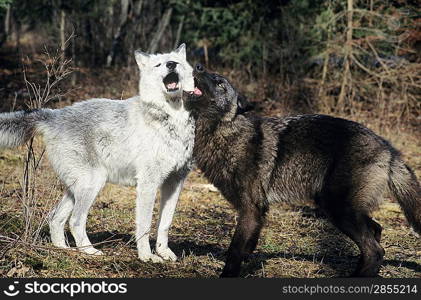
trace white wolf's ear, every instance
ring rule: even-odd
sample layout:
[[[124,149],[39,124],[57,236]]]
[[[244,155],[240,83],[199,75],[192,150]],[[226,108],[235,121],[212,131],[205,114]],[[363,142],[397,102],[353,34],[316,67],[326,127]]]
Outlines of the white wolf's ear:
[[[186,47],[185,43],[182,43],[178,48],[173,51],[178,54],[184,58],[186,58]]]
[[[150,56],[150,55],[146,53],[139,50],[136,50],[134,54],[135,54],[135,58],[137,63],[139,67],[143,67],[147,62]]]

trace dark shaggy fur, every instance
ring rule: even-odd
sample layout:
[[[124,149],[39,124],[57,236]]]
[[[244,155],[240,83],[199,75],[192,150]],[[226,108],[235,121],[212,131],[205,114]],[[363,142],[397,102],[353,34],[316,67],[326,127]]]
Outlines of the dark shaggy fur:
[[[244,100],[224,76],[207,73],[199,64],[195,71],[196,82],[203,95],[191,94],[186,100],[186,105],[196,116],[196,131],[194,155],[197,165],[226,198],[239,212],[238,223],[228,253],[222,276],[239,276],[241,263],[255,248],[270,203],[278,201],[294,202],[304,200],[312,200],[328,215],[333,223],[357,244],[361,252],[360,262],[353,276],[376,276],[383,261],[384,251],[380,244],[382,227],[370,217],[371,212],[378,207],[384,191],[390,190],[401,206],[409,222],[417,232],[421,234],[421,188],[414,174],[401,159],[399,153],[388,142],[360,124],[351,121],[324,115],[300,115],[283,118],[267,118],[243,112]]]

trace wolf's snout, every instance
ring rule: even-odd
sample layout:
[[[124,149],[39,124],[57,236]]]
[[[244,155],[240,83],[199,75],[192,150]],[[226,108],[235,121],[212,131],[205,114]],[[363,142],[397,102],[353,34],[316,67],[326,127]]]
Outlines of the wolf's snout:
[[[204,72],[204,68],[202,64],[198,63],[197,63],[195,67],[195,70],[198,72]]]
[[[174,70],[176,68],[177,62],[172,61],[168,61],[166,64],[166,67],[170,70]]]

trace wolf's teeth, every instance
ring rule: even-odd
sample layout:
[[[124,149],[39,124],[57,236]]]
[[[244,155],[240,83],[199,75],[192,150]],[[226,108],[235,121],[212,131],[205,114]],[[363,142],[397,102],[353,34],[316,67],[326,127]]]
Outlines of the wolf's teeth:
[[[177,83],[175,82],[167,84],[166,88],[167,87],[169,89],[175,89],[177,87]]]

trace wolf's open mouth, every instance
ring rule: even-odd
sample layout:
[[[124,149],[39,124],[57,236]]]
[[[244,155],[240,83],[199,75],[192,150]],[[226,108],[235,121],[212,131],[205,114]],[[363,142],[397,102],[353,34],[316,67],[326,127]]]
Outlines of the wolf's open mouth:
[[[197,96],[201,96],[202,94],[202,92],[199,88],[195,87],[193,94]]]
[[[194,91],[189,93],[191,94],[198,97],[202,96],[203,93],[202,92],[198,87],[198,82],[196,78],[194,78]]]
[[[171,92],[179,90],[179,85],[178,87],[179,81],[179,77],[177,73],[175,72],[170,72],[163,80],[163,82],[167,90],[167,92]]]

